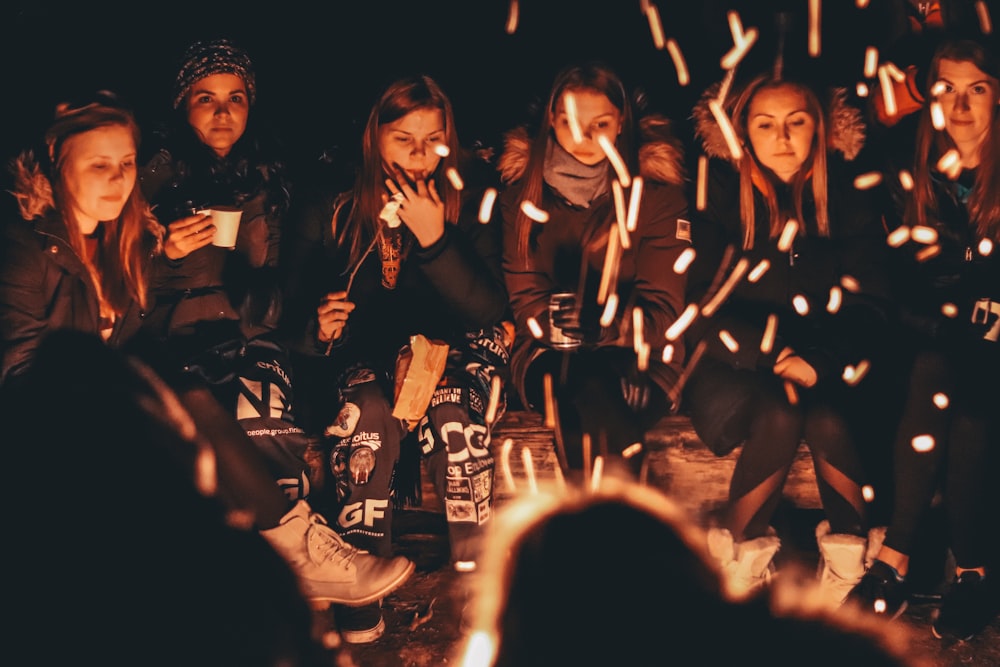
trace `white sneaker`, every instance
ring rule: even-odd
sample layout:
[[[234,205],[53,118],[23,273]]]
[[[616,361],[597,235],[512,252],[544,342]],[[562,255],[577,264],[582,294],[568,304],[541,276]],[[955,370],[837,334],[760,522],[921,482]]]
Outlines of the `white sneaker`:
[[[834,608],[839,607],[846,599],[851,590],[859,583],[866,570],[865,562],[868,540],[863,537],[847,534],[832,534],[828,520],[823,520],[817,526],[815,531],[819,553],[818,574],[820,596],[824,604]]]
[[[769,584],[774,573],[773,559],[782,544],[776,535],[769,535],[741,542],[735,542],[729,530],[712,527],[707,532],[709,551],[720,567],[724,585],[731,596],[737,598],[747,597],[759,589]]]
[[[382,558],[351,546],[329,526],[322,516],[312,511],[306,501],[300,499],[290,512],[283,517],[277,527],[260,531],[280,555],[287,560],[298,577],[303,594],[319,609],[333,603],[351,606],[362,606],[376,601],[395,590],[405,582],[415,569],[415,563],[404,557]]]

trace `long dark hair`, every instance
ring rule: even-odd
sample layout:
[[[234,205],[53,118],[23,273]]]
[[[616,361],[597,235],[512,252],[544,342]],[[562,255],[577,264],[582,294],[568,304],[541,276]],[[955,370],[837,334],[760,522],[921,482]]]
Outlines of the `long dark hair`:
[[[341,197],[336,205],[333,218],[335,227],[333,231],[339,247],[349,247],[349,266],[353,267],[361,260],[368,246],[377,234],[381,223],[378,216],[383,206],[382,195],[385,191],[385,173],[379,149],[379,136],[383,126],[399,119],[414,111],[425,109],[440,110],[444,118],[445,143],[449,154],[441,159],[436,170],[427,180],[433,179],[444,205],[446,223],[457,223],[460,207],[460,194],[445,175],[449,168],[457,168],[460,148],[451,101],[433,78],[424,74],[395,80],[384,91],[369,113],[362,140],[362,163],[350,197]],[[346,206],[347,214],[343,215]]]
[[[621,131],[615,141],[615,146],[630,173],[638,173],[637,141],[635,135],[635,115],[631,101],[620,78],[614,70],[601,62],[592,62],[567,67],[558,73],[554,80],[536,133],[531,144],[526,167],[522,179],[521,200],[538,204],[543,192],[544,164],[548,142],[552,133],[552,121],[560,97],[567,90],[590,90],[605,96],[621,113]],[[535,222],[519,209],[516,220],[517,247],[519,256],[523,258],[529,257],[531,231]],[[608,160],[608,179],[615,178],[615,171]]]
[[[979,148],[980,163],[976,169],[974,184],[967,203],[970,224],[984,237],[1000,242],[1000,188],[996,187],[1000,179],[1000,105],[994,104],[993,120]],[[929,106],[933,100],[929,99],[923,108],[918,122],[914,168],[914,194],[911,203],[917,224],[926,224],[929,212],[936,212],[938,208],[930,169],[943,154],[956,146],[947,132],[934,130]],[[989,76],[995,102],[1000,98],[1000,67],[995,56],[977,41],[960,39],[947,41],[939,46],[932,59],[928,77],[928,91],[938,80],[940,63],[943,59],[970,62]]]

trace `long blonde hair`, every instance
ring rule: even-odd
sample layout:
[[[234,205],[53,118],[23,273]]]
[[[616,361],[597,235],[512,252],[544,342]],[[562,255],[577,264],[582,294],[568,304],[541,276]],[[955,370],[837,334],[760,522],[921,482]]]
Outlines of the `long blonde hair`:
[[[808,112],[815,124],[815,132],[809,155],[791,181],[794,211],[803,234],[806,227],[803,218],[802,197],[807,181],[811,178],[817,228],[821,236],[829,237],[827,148],[826,144],[827,128],[823,108],[815,92],[807,85],[793,81],[773,78],[770,74],[761,74],[749,82],[741,91],[735,101],[732,114],[735,132],[746,150],[738,165],[740,176],[740,207],[744,250],[752,248],[756,229],[754,198],[754,187],[762,193],[769,210],[769,238],[776,238],[781,232],[784,225],[773,179],[762,166],[753,152],[748,133],[748,112],[751,101],[760,91],[788,86],[801,93],[805,98]]]

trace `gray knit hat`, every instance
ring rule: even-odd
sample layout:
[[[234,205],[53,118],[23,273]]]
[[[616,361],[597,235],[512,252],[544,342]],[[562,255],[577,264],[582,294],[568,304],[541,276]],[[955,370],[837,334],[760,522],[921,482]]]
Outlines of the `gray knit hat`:
[[[175,80],[173,108],[177,109],[183,102],[191,87],[199,80],[210,75],[222,73],[234,74],[242,78],[246,86],[250,104],[254,104],[256,92],[255,77],[251,61],[246,51],[227,39],[217,39],[210,41],[199,41],[188,47],[182,58],[182,64]]]

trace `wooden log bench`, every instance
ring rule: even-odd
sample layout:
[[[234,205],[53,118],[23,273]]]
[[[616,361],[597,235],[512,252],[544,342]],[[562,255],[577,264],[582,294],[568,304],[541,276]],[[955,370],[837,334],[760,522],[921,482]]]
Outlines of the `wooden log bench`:
[[[703,518],[724,504],[728,496],[729,482],[738,456],[739,448],[724,457],[717,457],[700,441],[687,416],[677,415],[664,417],[647,434],[646,482],[670,495],[694,517]],[[494,427],[491,446],[497,461],[495,496],[498,506],[514,494],[531,492],[524,457],[525,448],[530,453],[532,470],[539,486],[556,483],[557,460],[552,429],[546,427],[541,416],[530,411],[510,410]],[[784,499],[797,509],[821,509],[812,461],[807,448],[803,445],[799,449],[783,490]],[[440,504],[426,474],[424,476],[422,509],[440,512]],[[503,445],[509,438],[511,443],[508,459],[515,486],[513,493],[502,471],[501,461]]]

